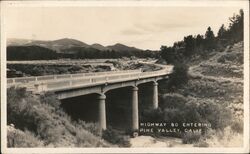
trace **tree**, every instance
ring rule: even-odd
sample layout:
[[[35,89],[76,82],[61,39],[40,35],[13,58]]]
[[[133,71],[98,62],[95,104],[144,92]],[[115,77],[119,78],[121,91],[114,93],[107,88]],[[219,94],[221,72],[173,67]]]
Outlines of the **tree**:
[[[207,29],[205,36],[205,39],[214,39],[215,37],[213,31],[212,32],[210,25]]]
[[[176,88],[180,87],[188,82],[188,66],[183,63],[179,62],[181,63],[176,63],[174,67],[173,72],[174,73],[170,74],[169,79],[167,86],[171,91],[175,89]]]
[[[223,23],[218,32],[218,38],[222,39],[225,38],[226,29],[225,28]]]
[[[198,34],[196,38],[196,44],[197,46],[201,46],[203,42],[204,39],[202,35]]]
[[[207,30],[205,34],[205,42],[206,44],[205,45],[207,49],[211,49],[215,48],[215,44],[216,46],[215,41],[215,37],[213,32],[210,26],[207,28]]]
[[[244,20],[244,13],[242,9],[239,11],[239,15],[235,15],[235,13],[233,17],[229,18],[230,21],[228,33],[229,37],[229,39],[233,41],[234,42],[242,41],[243,39],[243,32],[244,32],[243,28],[244,22],[243,24]]]
[[[195,40],[193,36],[192,35],[188,35],[190,36],[184,37],[185,49],[184,55],[187,56],[191,56],[194,51],[195,47]]]
[[[160,53],[162,58],[164,59],[169,63],[174,63],[176,59],[175,58],[176,53],[175,52],[174,48],[165,46],[161,46],[160,51],[161,49]]]

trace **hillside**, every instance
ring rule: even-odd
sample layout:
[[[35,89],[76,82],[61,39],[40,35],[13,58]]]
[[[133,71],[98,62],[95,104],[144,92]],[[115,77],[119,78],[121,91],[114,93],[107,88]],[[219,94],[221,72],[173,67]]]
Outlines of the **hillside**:
[[[24,88],[9,88],[7,92],[7,97],[8,101],[7,103],[8,117],[7,121],[8,125],[8,147],[94,147],[108,147],[111,145],[100,138],[98,127],[95,123],[86,123],[82,121],[73,121],[60,107],[60,103],[58,99],[53,94],[47,93],[43,95],[37,96],[27,92]],[[15,102],[19,101],[19,103]]]
[[[107,46],[107,48],[109,48],[113,50],[122,52],[125,51],[138,51],[142,50],[134,47],[131,47],[118,43],[114,45]]]
[[[50,49],[44,47],[38,46],[32,45],[34,46],[8,46],[7,49],[7,60],[45,60],[56,59],[58,58],[58,54],[54,51]]]
[[[26,44],[23,45],[26,46],[30,46],[32,45],[44,47],[49,49],[54,50],[58,52],[62,51],[61,50],[73,47],[89,47],[89,45],[87,45],[87,44],[80,41],[74,39],[65,38],[61,39],[52,41],[36,41],[36,40]]]
[[[111,49],[100,44],[94,43],[96,44],[92,44],[91,47],[95,49],[97,49],[102,51],[106,51],[111,50]]]
[[[7,39],[7,46],[22,46],[29,43],[33,41],[34,40],[26,39],[22,39],[14,38],[11,38]]]
[[[233,120],[235,121],[242,122],[243,116],[243,57],[243,42],[240,42],[233,45],[227,47],[223,52],[219,52],[208,60],[198,65],[191,67],[189,71],[191,76],[193,80],[194,85],[199,83],[196,81],[202,81],[200,80],[206,81],[206,89],[208,88],[210,89],[205,91],[203,90],[200,91],[202,97],[206,99],[211,99],[218,103],[225,104],[227,108],[233,112]],[[191,84],[189,90],[193,91],[198,91],[193,89]],[[198,84],[202,87],[201,83]]]
[[[186,122],[201,122],[211,123],[211,128],[207,129],[204,135],[197,133],[185,133],[178,138],[161,135],[156,137],[144,136],[140,136],[131,140],[131,147],[194,147],[231,147],[229,146],[237,147],[242,146],[243,142],[243,91],[243,42],[239,42],[232,45],[230,45],[220,52],[218,51],[214,51],[208,55],[207,60],[195,60],[188,63],[190,66],[188,72],[188,82],[180,87],[170,91],[168,88],[169,81],[162,82],[159,86],[160,96],[160,101],[159,103],[160,109],[156,111],[148,110],[141,115],[141,119],[154,120],[172,122],[177,122],[181,123]],[[155,116],[158,119],[154,119]]]
[[[49,41],[41,40],[37,40],[19,39],[12,38],[7,40],[7,46],[38,46],[50,49],[55,51],[60,52],[63,50],[64,50],[72,48],[91,48],[96,49],[102,51],[107,51],[111,50],[118,51],[141,51],[141,49],[136,49],[138,48],[131,47],[118,43],[114,45],[106,46],[106,47],[100,44],[96,43],[90,45],[78,40],[74,39],[66,38],[55,40]]]
[[[104,46],[100,44],[94,43],[96,44],[89,45],[83,42],[73,39],[65,38],[57,40],[49,41],[35,40],[17,39],[8,39],[7,44],[7,60],[40,60],[47,59],[49,60],[65,58],[74,59],[102,59],[112,58],[132,57],[145,58],[152,57],[150,58],[156,57],[158,53],[154,51],[137,49],[138,48],[131,47],[118,43],[114,45],[110,46]],[[50,59],[47,55],[53,55]],[[23,55],[27,55],[26,57]]]
[[[183,136],[183,142],[187,139],[195,146],[223,147],[234,146],[238,147],[243,144],[243,103],[243,42],[239,42],[228,46],[220,52],[218,51],[214,51],[208,56],[207,60],[199,61],[197,63],[191,62],[188,72],[188,82],[181,87],[176,89],[171,94],[164,84],[160,87],[161,95],[161,105],[165,115],[171,113],[173,116],[167,119],[174,122],[176,118],[180,121],[203,121],[211,123],[211,129],[209,129],[204,137],[195,136],[195,134],[188,137]]]

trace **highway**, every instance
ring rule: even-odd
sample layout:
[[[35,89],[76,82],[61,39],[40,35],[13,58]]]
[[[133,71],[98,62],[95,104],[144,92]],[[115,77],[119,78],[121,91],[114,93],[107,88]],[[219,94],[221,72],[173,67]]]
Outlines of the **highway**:
[[[45,91],[55,91],[72,88],[82,87],[86,87],[103,84],[108,84],[112,83],[119,82],[134,80],[138,80],[146,78],[155,77],[169,74],[173,71],[173,66],[169,65],[167,65],[153,64],[162,67],[162,69],[157,71],[146,72],[142,72],[141,69],[134,70],[114,71],[103,72],[91,73],[66,74],[31,77],[8,78],[7,81],[7,87],[12,87],[10,86],[19,87],[26,87],[28,91],[42,92]],[[149,64],[153,63],[147,62],[145,63]]]

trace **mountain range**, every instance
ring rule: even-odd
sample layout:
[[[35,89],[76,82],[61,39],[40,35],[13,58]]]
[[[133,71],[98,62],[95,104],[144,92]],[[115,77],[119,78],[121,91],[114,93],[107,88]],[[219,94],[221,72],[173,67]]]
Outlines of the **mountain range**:
[[[60,52],[66,49],[77,47],[84,48],[91,48],[96,49],[102,51],[110,51],[112,50],[121,52],[124,51],[142,51],[144,50],[133,47],[128,46],[118,43],[113,45],[105,46],[96,43],[91,45],[85,43],[81,41],[74,39],[66,38],[55,40],[50,41],[38,40],[21,39],[11,38],[12,39],[7,39],[7,46],[38,46],[46,48],[53,50],[57,52]]]

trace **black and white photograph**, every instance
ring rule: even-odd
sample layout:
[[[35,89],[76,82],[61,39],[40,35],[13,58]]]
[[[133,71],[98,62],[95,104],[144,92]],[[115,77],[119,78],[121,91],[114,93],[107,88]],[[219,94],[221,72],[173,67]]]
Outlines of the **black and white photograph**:
[[[199,152],[249,153],[249,147],[249,1],[163,1],[158,1],[5,1],[1,1],[1,152],[6,153],[121,153],[146,152],[144,153]]]

